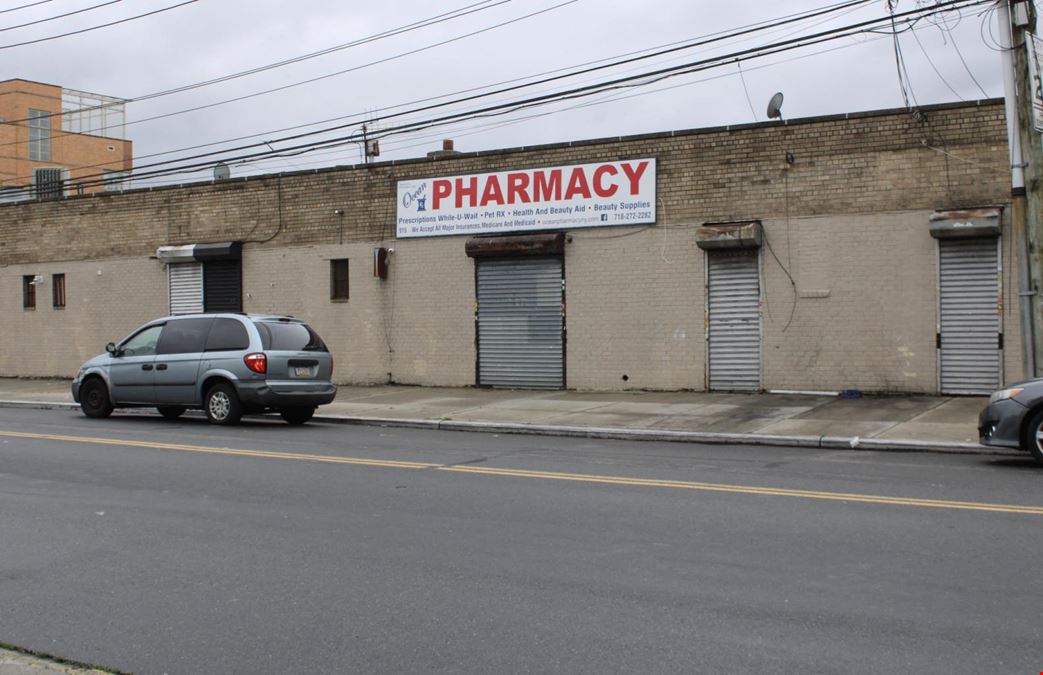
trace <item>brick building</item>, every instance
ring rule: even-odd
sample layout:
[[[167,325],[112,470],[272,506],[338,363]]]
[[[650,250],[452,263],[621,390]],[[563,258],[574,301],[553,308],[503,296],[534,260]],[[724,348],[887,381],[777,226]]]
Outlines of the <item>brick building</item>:
[[[823,117],[605,139],[291,173],[0,206],[0,316],[4,316],[0,376],[73,375],[78,364],[147,319],[177,311],[224,309],[295,314],[312,322],[334,351],[339,382],[562,387],[578,389],[862,390],[869,392],[981,392],[1022,377],[1016,248],[1010,227],[1008,153],[1001,100]],[[529,214],[534,184],[547,191],[555,174],[566,194],[641,189],[633,219],[626,212],[574,213],[551,227]],[[439,233],[435,197],[466,212],[472,189],[497,204],[516,201],[490,235]],[[505,183],[499,201],[489,183],[498,171]],[[591,168],[587,178],[577,177],[577,165]],[[471,217],[459,212],[446,229]]]
[[[125,139],[125,102],[120,99],[19,79],[0,81],[0,200],[13,201],[42,197],[49,198],[121,187],[132,166],[132,142]]]

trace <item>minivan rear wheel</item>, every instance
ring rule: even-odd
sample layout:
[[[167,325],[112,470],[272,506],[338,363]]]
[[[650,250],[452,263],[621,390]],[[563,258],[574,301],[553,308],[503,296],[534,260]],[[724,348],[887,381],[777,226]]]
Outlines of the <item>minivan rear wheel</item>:
[[[173,420],[178,418],[186,412],[186,408],[181,406],[158,406],[157,410],[164,418]]]
[[[81,385],[80,394],[81,411],[89,418],[104,418],[110,416],[114,408],[111,402],[106,384],[99,377],[92,377]]]
[[[242,405],[233,387],[225,383],[219,383],[209,389],[205,397],[205,412],[208,420],[212,423],[220,425],[233,425],[238,423],[243,413]]]
[[[315,411],[315,407],[293,407],[280,410],[280,414],[285,421],[292,425],[301,425],[309,421],[313,416]]]

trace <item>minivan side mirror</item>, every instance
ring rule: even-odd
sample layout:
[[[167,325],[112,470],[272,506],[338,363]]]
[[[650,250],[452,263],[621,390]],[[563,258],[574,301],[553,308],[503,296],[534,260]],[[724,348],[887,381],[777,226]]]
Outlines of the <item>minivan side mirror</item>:
[[[118,355],[118,351],[114,342],[110,342],[106,345],[105,349],[107,353],[114,357]]]

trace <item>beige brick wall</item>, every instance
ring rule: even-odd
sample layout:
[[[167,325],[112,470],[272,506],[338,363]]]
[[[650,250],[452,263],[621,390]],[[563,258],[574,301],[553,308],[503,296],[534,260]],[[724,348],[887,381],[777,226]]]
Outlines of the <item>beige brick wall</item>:
[[[384,281],[372,275],[373,244],[350,244],[251,250],[243,257],[244,311],[287,313],[306,319],[321,334],[335,356],[337,382],[370,384],[390,381],[405,384],[464,386],[475,384],[473,263],[464,253],[461,240],[393,243],[389,277]],[[329,300],[329,259],[349,258],[349,301],[337,302]]]
[[[640,389],[701,389],[705,388],[704,255],[696,245],[692,227],[574,231],[565,256],[567,319],[567,384],[569,388],[600,390]]]
[[[935,340],[938,320],[937,241],[928,233],[928,211],[910,211],[863,216],[849,215],[765,221],[766,236],[780,261],[776,261],[766,245],[762,250],[762,274],[764,385],[766,389],[856,389],[875,392],[937,392],[939,367]],[[1001,241],[1003,328],[1006,336],[1003,379],[1008,382],[1022,378],[1020,326],[1017,304],[1017,279],[1012,257],[1009,222],[1004,223]],[[795,289],[783,270],[784,265],[796,282]]]
[[[929,108],[925,122],[899,112],[615,139],[206,184],[0,207],[0,297],[0,307],[20,316],[20,274],[69,272],[69,309],[59,313],[43,307],[17,325],[0,327],[0,374],[63,375],[106,342],[143,321],[167,313],[163,265],[147,258],[162,244],[244,240],[244,309],[301,315],[313,323],[335,351],[339,382],[471,385],[475,380],[474,315],[474,262],[464,254],[464,236],[394,241],[395,181],[418,177],[656,156],[658,224],[650,227],[573,230],[566,250],[567,386],[580,389],[705,389],[705,253],[695,246],[694,229],[709,220],[762,219],[770,246],[796,282],[798,296],[766,245],[762,251],[764,386],[773,389],[862,389],[868,391],[936,391],[936,244],[926,230],[930,210],[1006,203],[1010,191],[1001,103]],[[1007,381],[1020,377],[1015,274],[1005,272]],[[329,258],[350,258],[351,299],[346,303],[329,302]],[[380,244],[394,248],[389,280],[374,279],[371,269],[372,248]],[[21,347],[43,340],[75,342],[76,356],[37,354]],[[98,265],[122,268],[123,286],[104,287],[106,276],[86,278]],[[105,262],[52,263],[48,260],[96,258]],[[1010,237],[1005,235],[1004,256],[1009,268]]]
[[[144,258],[108,258],[97,260],[41,263],[0,266],[0,316],[4,317],[0,332],[0,372],[5,376],[49,376],[72,377],[85,360],[104,351],[105,343],[123,338],[144,321],[166,314],[168,308],[166,270],[162,263]],[[22,306],[22,275],[44,275],[44,283],[36,288],[36,310],[25,310]],[[52,308],[52,274],[66,274],[66,309]]]

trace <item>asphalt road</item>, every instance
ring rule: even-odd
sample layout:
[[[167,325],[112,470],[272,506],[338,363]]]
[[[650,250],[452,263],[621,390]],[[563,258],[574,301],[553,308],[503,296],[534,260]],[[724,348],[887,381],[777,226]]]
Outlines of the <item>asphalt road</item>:
[[[1036,569],[1043,558],[1043,473],[1028,461],[991,457],[640,443],[318,425],[295,429],[278,422],[254,421],[240,428],[218,429],[193,418],[171,423],[157,417],[119,416],[96,422],[71,412],[2,409],[0,413],[0,641],[135,673],[553,672],[860,673],[1033,673],[1043,671],[1043,591]]]

